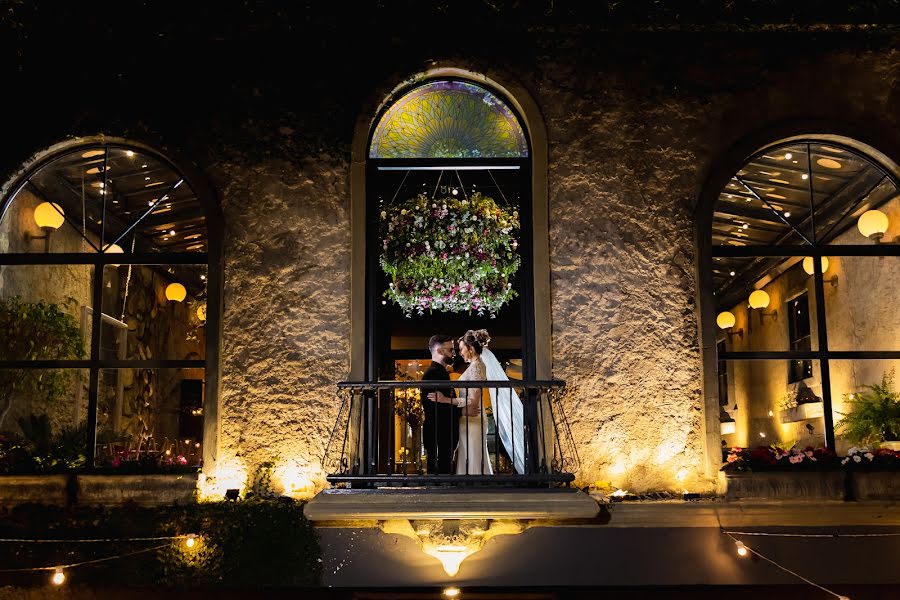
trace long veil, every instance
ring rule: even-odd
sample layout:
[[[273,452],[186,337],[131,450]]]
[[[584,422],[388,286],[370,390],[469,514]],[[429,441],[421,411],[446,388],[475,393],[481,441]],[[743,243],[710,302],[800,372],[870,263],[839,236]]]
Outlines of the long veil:
[[[524,434],[523,405],[515,390],[511,388],[491,388],[490,393],[494,416],[500,438],[509,457],[513,460],[515,471],[520,474],[524,474],[524,459],[525,455]],[[488,348],[484,348],[481,357],[486,369],[486,379],[490,381],[508,381],[509,379],[496,357]]]

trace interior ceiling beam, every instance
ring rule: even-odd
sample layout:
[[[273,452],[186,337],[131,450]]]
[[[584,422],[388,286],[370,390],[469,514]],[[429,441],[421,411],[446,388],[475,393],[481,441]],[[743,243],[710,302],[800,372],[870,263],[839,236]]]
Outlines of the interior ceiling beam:
[[[830,196],[816,206],[816,216],[817,220],[830,211],[838,210],[842,207],[858,201],[859,195],[867,195],[879,185],[883,177],[881,173],[875,169],[864,169]],[[741,297],[757,281],[784,261],[785,257],[755,257],[749,265],[744,267],[735,280],[727,282],[716,290],[716,294],[724,304],[730,302],[734,304],[734,300]],[[788,243],[792,231],[787,231],[771,245],[776,246]],[[812,222],[809,215],[800,222],[799,227],[809,227]],[[825,221],[816,221],[820,229]],[[823,242],[818,240],[819,245]]]
[[[782,225],[780,219],[775,215],[771,209],[756,207],[749,203],[739,204],[741,203],[727,203],[723,206],[717,206],[714,216],[714,220],[718,214],[753,219],[757,221]]]
[[[796,191],[808,195],[810,191],[808,187],[780,183],[769,180],[762,180],[755,178],[752,176],[745,176],[741,178],[748,184],[758,186],[773,187],[777,189]],[[814,195],[818,195],[827,196],[828,193],[813,189]]]
[[[770,171],[774,170],[800,174],[809,173],[807,169],[798,165],[788,165],[774,161],[770,162],[754,162],[750,163],[741,169],[741,171],[760,170]],[[827,176],[836,179],[849,179],[853,176],[836,170],[824,169],[819,170],[814,168],[811,174],[813,176]],[[843,160],[848,160],[844,156]]]
[[[797,202],[786,198],[780,199],[770,198],[771,202],[787,207],[800,210],[802,209],[809,210],[809,202]],[[757,195],[744,191],[728,190],[723,194],[730,194],[745,199],[758,200]],[[816,193],[815,196],[826,197],[826,194],[822,193]],[[726,198],[725,200],[720,200],[727,203],[731,200]]]

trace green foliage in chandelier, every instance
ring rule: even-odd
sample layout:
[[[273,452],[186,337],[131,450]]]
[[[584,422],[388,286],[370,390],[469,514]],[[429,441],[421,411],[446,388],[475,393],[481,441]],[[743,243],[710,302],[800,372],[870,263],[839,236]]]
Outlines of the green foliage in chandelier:
[[[520,226],[518,212],[498,205],[491,197],[476,193],[468,197],[449,197],[434,199],[421,195],[385,208],[380,214],[382,249],[380,264],[392,281],[385,295],[399,306],[407,316],[433,310],[444,312],[471,312],[494,315],[517,294],[509,281],[521,264],[516,236]]]

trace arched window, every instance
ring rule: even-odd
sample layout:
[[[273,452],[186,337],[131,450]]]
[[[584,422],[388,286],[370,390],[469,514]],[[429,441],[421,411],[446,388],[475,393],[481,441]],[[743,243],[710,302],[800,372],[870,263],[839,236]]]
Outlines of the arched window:
[[[9,455],[8,470],[25,472],[79,467],[142,468],[195,467],[201,463],[205,444],[217,442],[204,435],[204,419],[215,419],[214,387],[208,367],[216,355],[217,330],[220,269],[209,265],[210,252],[217,253],[217,235],[210,236],[211,197],[197,175],[188,175],[155,150],[136,144],[84,140],[52,149],[28,166],[0,203],[0,327],[8,337],[0,346],[0,389],[0,430],[8,432],[20,449]]]
[[[366,167],[367,213],[367,286],[368,376],[378,379],[415,378],[424,365],[428,337],[438,332],[459,336],[467,329],[487,328],[493,337],[491,346],[513,376],[534,375],[533,345],[531,156],[528,138],[519,115],[496,91],[470,81],[455,79],[436,79],[397,92],[378,115],[370,135]]]
[[[750,156],[718,193],[711,224],[707,280],[713,291],[705,318],[716,322],[719,410],[723,446],[826,446],[842,453],[850,446],[880,441],[877,436],[861,439],[852,422],[875,393],[870,386],[879,385],[900,363],[900,322],[897,318],[896,300],[900,291],[900,189],[894,168],[873,150],[850,140],[812,136],[792,139],[766,147]],[[900,430],[885,435],[900,436]]]

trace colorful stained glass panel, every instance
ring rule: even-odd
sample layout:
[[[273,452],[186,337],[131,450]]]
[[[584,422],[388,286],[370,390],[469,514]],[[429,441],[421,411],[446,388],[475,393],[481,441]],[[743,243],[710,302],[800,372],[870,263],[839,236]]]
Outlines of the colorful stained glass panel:
[[[528,148],[523,128],[508,106],[495,95],[482,87],[462,81],[435,81],[416,88],[404,95],[387,110],[379,122],[373,136],[369,154],[369,158],[475,158],[528,157]]]

